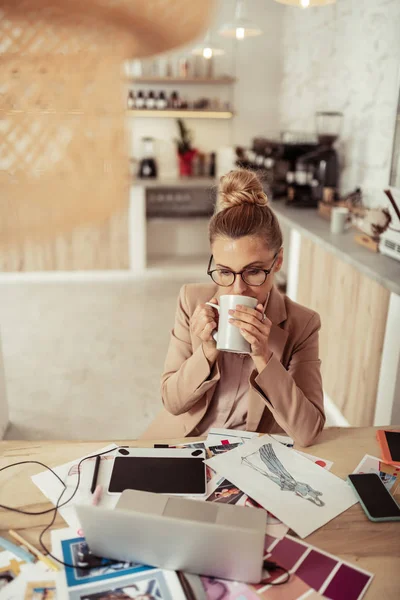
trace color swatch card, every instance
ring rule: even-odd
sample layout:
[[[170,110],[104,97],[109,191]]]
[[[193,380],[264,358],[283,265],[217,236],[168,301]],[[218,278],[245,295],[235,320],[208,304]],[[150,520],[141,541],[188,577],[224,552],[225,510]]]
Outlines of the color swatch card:
[[[278,442],[268,435],[251,440],[229,452],[214,457],[205,461],[211,468],[276,516],[303,538],[307,536],[356,503],[356,496],[348,484],[317,464]]]
[[[372,580],[373,575],[340,559],[291,536],[287,536],[279,541],[267,536],[266,543],[266,559],[274,562],[288,570],[291,575],[290,581],[280,586],[281,591],[286,590],[287,595],[283,594],[281,599],[292,598],[297,598],[297,593],[306,591],[303,586],[308,586],[317,592],[322,596],[331,600],[359,600],[365,593]],[[261,598],[267,600],[271,600],[276,597],[277,588],[271,587],[270,582],[278,583],[287,577],[277,570],[268,580],[254,587]],[[294,593],[290,596],[289,591]]]

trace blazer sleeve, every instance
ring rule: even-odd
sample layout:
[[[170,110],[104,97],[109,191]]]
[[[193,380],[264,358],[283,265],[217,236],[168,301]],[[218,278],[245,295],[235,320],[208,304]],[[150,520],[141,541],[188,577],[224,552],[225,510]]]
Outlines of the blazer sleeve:
[[[215,386],[220,377],[217,361],[211,367],[203,351],[202,344],[194,351],[192,345],[190,331],[190,318],[185,286],[183,286],[179,295],[174,327],[172,331],[161,381],[161,391],[163,404],[167,411],[174,415],[180,415],[190,410],[204,395],[209,389]]]
[[[318,336],[321,325],[319,315],[315,312],[306,325],[292,353],[288,369],[273,355],[261,373],[253,372],[250,383],[264,398],[267,407],[271,412],[277,423],[300,445],[304,447],[312,444],[315,439],[324,427],[325,419],[323,404],[323,394],[318,345]]]

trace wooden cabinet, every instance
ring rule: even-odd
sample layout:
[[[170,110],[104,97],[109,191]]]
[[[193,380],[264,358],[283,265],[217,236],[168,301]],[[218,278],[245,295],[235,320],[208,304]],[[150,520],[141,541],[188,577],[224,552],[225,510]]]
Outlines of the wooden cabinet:
[[[301,237],[297,293],[297,301],[317,311],[321,315],[320,350],[324,388],[326,393],[350,424],[354,426],[373,426],[388,311],[390,292],[385,288],[318,244],[303,236]]]

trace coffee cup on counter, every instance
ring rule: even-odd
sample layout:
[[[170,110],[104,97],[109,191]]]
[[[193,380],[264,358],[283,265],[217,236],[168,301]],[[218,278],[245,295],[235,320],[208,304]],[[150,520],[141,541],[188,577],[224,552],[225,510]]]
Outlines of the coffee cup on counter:
[[[348,208],[339,206],[340,207],[333,207],[331,211],[331,216],[330,229],[331,233],[336,234],[340,234],[345,232],[348,227],[350,223],[350,212]]]

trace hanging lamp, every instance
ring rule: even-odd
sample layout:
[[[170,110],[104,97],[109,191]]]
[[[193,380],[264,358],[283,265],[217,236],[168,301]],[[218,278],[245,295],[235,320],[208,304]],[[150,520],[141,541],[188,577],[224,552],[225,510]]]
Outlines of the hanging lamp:
[[[193,48],[192,53],[194,55],[201,56],[208,60],[215,56],[219,56],[225,54],[225,50],[221,48],[214,45],[211,40],[211,35],[209,30],[204,39],[203,43]]]
[[[225,24],[219,29],[219,34],[225,37],[234,38],[241,40],[247,37],[254,37],[262,34],[262,30],[258,26],[258,25],[246,17],[245,0],[236,0],[235,16],[233,21]]]
[[[276,2],[287,5],[296,6],[302,8],[307,8],[312,7],[329,5],[330,4],[334,4],[337,0],[275,0]]]

